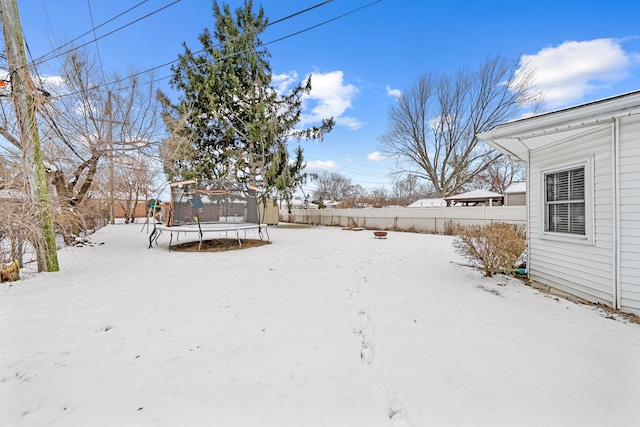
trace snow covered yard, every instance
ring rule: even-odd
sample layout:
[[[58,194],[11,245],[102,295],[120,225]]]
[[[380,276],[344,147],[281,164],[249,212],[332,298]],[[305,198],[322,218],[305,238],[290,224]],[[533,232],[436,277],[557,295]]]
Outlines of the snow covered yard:
[[[575,426],[631,425],[639,420],[640,394],[640,325],[607,318],[601,310],[548,296],[506,277],[484,278],[452,251],[451,237],[390,232],[387,239],[374,239],[371,231],[344,231],[338,228],[269,228],[272,245],[220,253],[180,253],[167,251],[168,236],[161,236],[158,247],[147,249],[148,237],[137,225],[108,226],[90,237],[95,245],[60,250],[61,273],[31,274],[18,283],[0,285],[0,425],[17,426]]]

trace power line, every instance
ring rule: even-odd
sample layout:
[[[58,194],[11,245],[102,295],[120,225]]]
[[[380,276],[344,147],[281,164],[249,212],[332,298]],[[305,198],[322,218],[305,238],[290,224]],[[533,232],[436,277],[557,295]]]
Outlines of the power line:
[[[96,38],[95,44],[101,71],[103,76],[104,80],[106,80],[106,76],[104,70],[103,63],[101,57],[98,42]],[[91,25],[93,29],[94,37],[96,37],[96,33],[95,31],[96,27],[94,25],[92,9],[90,0],[87,0],[90,17],[91,23]]]
[[[50,55],[55,52],[69,45],[87,35],[93,32],[95,36],[95,30],[102,27],[115,20],[138,7],[150,0],[144,0],[139,3],[124,11],[110,19],[95,27],[93,25],[93,17],[92,20],[92,28],[86,32],[68,42],[37,58],[36,61],[39,61]],[[47,11],[45,7],[45,13],[47,16],[47,20],[49,20]],[[44,2],[43,5],[44,8]]]
[[[318,157],[321,156],[330,160],[336,160],[341,162],[338,166],[342,169],[348,170],[357,173],[369,175],[373,177],[378,177],[382,175],[373,168],[368,170],[366,166],[361,167],[348,166],[344,166],[342,162],[346,161],[346,159],[333,156],[329,155],[323,155],[317,152],[309,151],[305,148],[303,152],[312,154],[312,158],[307,157],[306,160],[309,161],[314,161],[313,158],[315,158],[315,161],[324,161]]]
[[[277,20],[273,22],[268,23],[265,27],[271,26],[299,15],[303,14],[317,8],[325,5],[332,2],[334,0],[329,0],[322,2],[308,8],[287,16],[283,18]]]
[[[263,44],[265,46],[279,42],[343,18],[382,1],[383,0],[377,0],[343,14],[280,38],[273,40]],[[329,0],[275,21],[267,25],[268,26],[277,24],[286,20],[324,5],[334,0]],[[340,166],[341,168],[356,174],[363,174],[382,179],[381,174],[374,172],[349,166]],[[168,66],[180,60],[178,59],[148,69],[144,71],[127,76],[126,79],[130,79],[138,76]],[[385,185],[385,183],[368,181],[360,181],[358,183],[378,185]],[[101,85],[93,86],[92,89],[97,89],[115,83],[113,82],[108,82]],[[248,50],[231,54],[219,59],[223,59],[247,52]],[[97,37],[93,40],[97,45],[97,40],[111,34],[117,30],[99,37]],[[169,78],[172,76],[166,76],[158,79],[152,79],[150,83]],[[60,95],[55,98],[60,98],[73,95],[80,92]],[[194,69],[200,67],[200,65],[196,65],[190,69]],[[177,3],[177,1],[166,6],[165,8]],[[194,53],[194,55],[205,51],[201,50]],[[243,36],[249,35],[245,33]],[[344,159],[336,159],[341,161]]]
[[[327,0],[305,9],[289,15],[267,24],[265,28],[282,22],[332,2],[334,0]],[[158,69],[166,67],[179,61],[179,58],[151,68],[131,75],[125,78],[130,79],[140,75],[149,73]],[[252,34],[254,34],[259,30],[257,29],[253,31],[245,34],[242,34],[226,42],[229,43]],[[249,51],[248,50],[237,52],[217,59],[226,59]],[[115,82],[99,85],[92,87],[95,89],[103,87],[111,84]],[[161,81],[172,77],[170,76],[166,76],[158,79],[154,79],[154,81]],[[205,51],[204,48],[193,53],[193,55],[197,55]],[[68,95],[61,95],[60,97],[73,95],[80,92],[76,92]],[[211,47],[215,48],[221,46],[221,44],[217,44]],[[200,65],[195,66],[189,69],[194,69],[200,67]]]
[[[67,54],[72,52],[78,49],[88,45],[128,27],[149,17],[178,3],[183,0],[176,0],[139,18],[124,25],[91,40],[78,46],[68,50],[61,53],[56,54],[40,62],[43,63]]]
[[[357,12],[363,9],[371,6],[383,0],[377,0],[333,18],[280,38],[262,44],[265,46],[273,44],[303,33],[327,24]],[[179,58],[147,69],[130,75],[122,79],[93,86],[91,89],[98,89],[122,80],[128,80],[143,74],[147,74],[158,69],[166,67],[179,61]],[[277,20],[266,26],[274,25],[283,21],[331,2],[334,0],[329,0],[318,4],[312,7]],[[218,60],[225,59],[248,52],[248,49],[243,51],[237,52],[218,58]],[[82,91],[77,91],[66,94],[59,95],[53,98],[61,98],[76,95]],[[173,76],[166,76],[152,79],[150,83],[168,79]],[[201,64],[188,68],[192,70],[207,64]],[[195,55],[202,53],[206,49],[202,49],[193,53]],[[248,33],[237,37],[231,40],[232,41],[250,34]],[[220,46],[219,44],[214,46],[214,48]],[[108,33],[102,37],[112,33]]]
[[[303,33],[324,25],[342,18],[357,12],[373,5],[382,1],[383,0],[377,0],[370,3],[333,18],[312,26],[286,36],[277,39],[270,42],[264,44],[264,46],[271,44],[276,43],[289,38]]]
[[[42,55],[33,62],[42,60],[53,53],[71,44],[75,41],[91,33],[94,33],[94,39],[84,44],[63,53],[47,59],[45,60],[47,61],[70,52],[107,36],[112,34],[154,14],[179,2],[180,0],[175,1],[153,12],[116,29],[99,37],[96,36],[96,30],[113,21],[147,2],[149,0],[144,0],[139,3],[110,19],[97,26],[94,26],[93,21],[93,17],[91,17],[92,24],[92,28],[86,32],[46,54]],[[275,21],[266,25],[265,27],[270,26],[307,12],[329,3],[333,2],[333,0],[327,0],[325,1]],[[195,53],[197,54],[203,52],[203,49]]]

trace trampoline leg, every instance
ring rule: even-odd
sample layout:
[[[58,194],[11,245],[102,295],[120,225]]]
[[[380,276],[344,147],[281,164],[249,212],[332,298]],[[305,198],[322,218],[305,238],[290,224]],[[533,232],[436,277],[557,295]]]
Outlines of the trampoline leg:
[[[236,230],[236,237],[239,244],[240,249],[242,247],[242,243],[241,240],[239,236],[239,230]]]
[[[149,249],[152,248],[153,243],[153,239],[154,239],[156,232],[157,234],[157,229],[154,229],[151,234],[149,238]]]
[[[170,252],[171,250],[171,245],[173,237],[173,232],[171,232],[170,235],[170,240],[168,248]]]
[[[268,228],[265,224],[264,227],[263,226],[259,226],[258,231],[260,239],[261,240],[263,240],[264,236],[262,230],[262,228],[264,228],[267,238],[267,241],[271,240],[270,239],[270,237],[268,233]]]

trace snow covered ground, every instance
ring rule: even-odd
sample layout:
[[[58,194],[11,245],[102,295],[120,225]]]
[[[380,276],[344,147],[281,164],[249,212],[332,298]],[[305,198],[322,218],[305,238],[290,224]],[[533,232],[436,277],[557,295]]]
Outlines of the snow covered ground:
[[[484,278],[452,251],[451,237],[390,232],[386,240],[374,239],[372,231],[344,231],[338,228],[269,228],[272,245],[221,253],[180,253],[167,251],[168,236],[162,236],[157,247],[147,249],[148,237],[138,225],[106,226],[90,237],[95,245],[60,250],[61,273],[29,274],[21,282],[0,285],[0,426],[581,426],[632,425],[640,422],[640,325],[612,318],[600,310],[543,294],[507,277]]]

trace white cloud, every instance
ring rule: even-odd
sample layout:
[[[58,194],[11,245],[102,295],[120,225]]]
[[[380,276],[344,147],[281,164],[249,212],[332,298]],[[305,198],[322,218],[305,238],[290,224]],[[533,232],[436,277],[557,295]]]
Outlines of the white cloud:
[[[382,152],[377,151],[375,152],[373,152],[367,155],[367,158],[372,161],[381,161],[386,159],[387,158],[380,153]]]
[[[46,75],[33,80],[36,87],[37,88],[47,92],[51,95],[58,96],[68,90],[65,79],[60,76],[46,76]],[[4,69],[0,69],[0,80],[7,82],[10,80],[10,74]],[[11,91],[8,83],[0,92],[5,96],[7,95],[3,92]]]
[[[522,55],[521,64],[528,64],[534,68],[536,82],[545,94],[547,103],[553,107],[562,106],[580,100],[586,95],[607,87],[622,80],[628,76],[630,68],[637,62],[638,55],[624,51],[619,40],[607,38],[587,41],[567,41],[558,46],[545,48],[533,55]]]
[[[298,83],[298,74],[294,71],[290,71],[292,72],[281,74],[277,74],[272,76],[271,84],[276,90],[280,94],[284,94],[288,92],[290,88]]]
[[[334,117],[337,125],[339,125],[347,128],[353,130],[361,128],[363,126],[363,122],[359,121],[357,118],[346,116],[343,116],[339,117]]]
[[[403,95],[402,94],[401,90],[397,89],[393,89],[388,85],[387,84],[386,89],[387,95],[390,96],[397,98],[398,98]]]
[[[310,94],[304,96],[305,110],[309,112],[302,115],[301,125],[315,124],[319,123],[322,119],[327,119],[333,117],[338,125],[346,127],[350,129],[358,129],[364,124],[355,118],[343,115],[347,109],[352,108],[352,101],[358,92],[357,88],[350,84],[345,84],[343,80],[344,76],[342,71],[334,71],[325,73],[312,73],[311,78],[312,88]]]
[[[69,92],[66,80],[60,76],[46,76],[41,79],[42,84],[42,88],[54,96],[59,96],[65,93]]]
[[[317,160],[319,161],[311,161],[307,162],[307,165],[304,172],[317,173],[327,171],[336,171],[340,169],[337,163],[329,160],[325,161]]]

